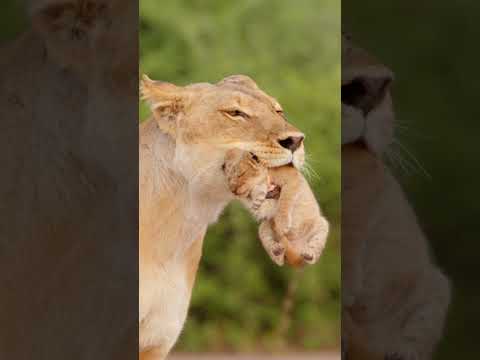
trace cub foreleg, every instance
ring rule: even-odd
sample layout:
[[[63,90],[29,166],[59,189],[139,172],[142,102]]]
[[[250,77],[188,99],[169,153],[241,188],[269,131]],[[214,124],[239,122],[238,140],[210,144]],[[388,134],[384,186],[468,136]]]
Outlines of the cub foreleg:
[[[271,221],[267,220],[262,222],[259,228],[259,236],[262,244],[264,248],[274,263],[280,266],[284,266],[284,259],[286,248],[285,243],[278,240],[274,231],[272,225]]]

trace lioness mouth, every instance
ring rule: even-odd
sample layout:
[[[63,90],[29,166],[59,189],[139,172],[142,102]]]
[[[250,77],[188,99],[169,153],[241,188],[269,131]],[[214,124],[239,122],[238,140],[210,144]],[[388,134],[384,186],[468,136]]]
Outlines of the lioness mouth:
[[[252,158],[255,162],[259,163],[260,161],[258,157],[255,153],[251,152],[250,153],[250,154]]]
[[[269,199],[279,199],[281,191],[281,187],[279,185],[273,184],[272,184],[267,193],[266,198]]]

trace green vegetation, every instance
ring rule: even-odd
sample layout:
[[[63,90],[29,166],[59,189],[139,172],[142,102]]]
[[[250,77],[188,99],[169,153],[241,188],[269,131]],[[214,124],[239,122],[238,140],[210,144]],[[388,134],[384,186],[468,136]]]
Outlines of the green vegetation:
[[[340,0],[270,0],[225,1],[221,0],[172,0],[168,1],[142,0],[140,4],[141,70],[153,78],[180,84],[196,82],[215,82],[227,75],[242,73],[253,77],[262,88],[279,100],[290,120],[307,134],[306,144],[311,168],[310,182],[328,218],[333,226],[327,249],[319,265],[299,273],[276,267],[267,257],[257,238],[257,225],[237,203],[228,208],[217,225],[210,228],[205,244],[204,255],[194,294],[190,316],[179,345],[179,349],[195,351],[274,349],[290,347],[308,350],[338,346],[340,327],[340,253],[339,247],[340,177]],[[294,305],[290,312],[284,305],[288,288],[297,282],[299,287],[293,294]],[[141,106],[141,119],[145,118],[149,112]]]

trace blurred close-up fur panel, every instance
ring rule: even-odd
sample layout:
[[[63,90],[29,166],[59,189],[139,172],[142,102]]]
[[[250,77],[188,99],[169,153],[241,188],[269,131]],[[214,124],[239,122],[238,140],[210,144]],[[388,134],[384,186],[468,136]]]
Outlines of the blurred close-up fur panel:
[[[138,4],[131,1],[30,0],[21,2],[3,1],[2,8],[0,99],[0,162],[3,166],[0,181],[0,323],[0,359],[131,359],[137,356],[137,344],[138,264],[136,239],[138,231],[138,175],[137,147],[138,141],[136,121],[138,106]]]

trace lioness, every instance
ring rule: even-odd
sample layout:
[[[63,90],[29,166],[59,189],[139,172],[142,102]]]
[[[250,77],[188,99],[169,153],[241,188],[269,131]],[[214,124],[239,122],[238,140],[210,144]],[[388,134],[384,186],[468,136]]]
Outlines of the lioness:
[[[347,359],[424,360],[430,359],[437,343],[440,339],[450,298],[449,282],[431,259],[427,240],[400,185],[382,161],[382,157],[392,142],[394,117],[389,87],[393,77],[392,72],[365,51],[353,45],[347,35],[342,37],[342,297],[342,338],[344,342],[344,354]]]
[[[290,164],[298,168],[304,161],[303,141],[304,135],[285,120],[282,109],[276,100],[258,88],[255,82],[247,76],[237,75],[228,77],[216,84],[200,83],[183,87],[163,82],[153,81],[146,77],[141,81],[141,95],[151,108],[152,117],[140,125],[139,236],[139,346],[141,359],[164,359],[178,338],[186,318],[191,292],[202,250],[202,243],[208,225],[216,221],[223,208],[234,198],[229,189],[222,169],[227,151],[235,148],[250,152],[270,168]]]

